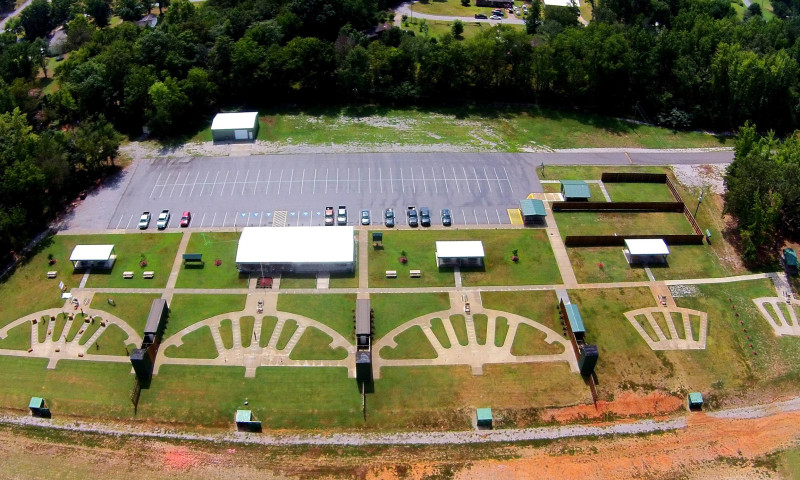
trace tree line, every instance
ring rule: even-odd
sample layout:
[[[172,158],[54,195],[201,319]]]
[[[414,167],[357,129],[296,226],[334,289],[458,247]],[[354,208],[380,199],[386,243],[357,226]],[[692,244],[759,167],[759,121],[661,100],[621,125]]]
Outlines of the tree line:
[[[483,24],[480,33],[467,39],[447,34],[435,39],[424,32],[410,32],[394,27],[373,35],[374,26],[388,19],[385,0],[209,0],[199,7],[186,0],[160,0],[159,24],[154,28],[141,28],[128,21],[111,27],[112,15],[133,21],[156,5],[149,0],[34,0],[0,37],[0,110],[30,127],[31,143],[59,149],[54,156],[65,160],[62,178],[51,174],[33,145],[19,158],[1,152],[0,176],[16,162],[22,162],[33,177],[42,176],[40,199],[52,208],[68,196],[75,179],[97,176],[116,150],[100,149],[104,159],[80,150],[78,136],[96,130],[100,144],[112,145],[119,140],[116,131],[138,137],[145,126],[155,137],[168,138],[196,131],[215,111],[240,108],[259,109],[277,105],[376,104],[399,106],[499,102],[527,102],[632,117],[678,129],[734,130],[747,121],[782,134],[796,129],[800,90],[798,72],[800,21],[795,0],[772,0],[775,16],[767,21],[759,9],[751,6],[740,20],[728,0],[594,0],[593,19],[586,27],[578,23],[578,9],[545,7],[535,2],[524,29]],[[40,205],[24,203],[21,191],[0,192],[0,206],[4,212],[21,211],[13,221],[0,219],[0,252],[17,249],[25,235],[8,229],[22,217],[30,228],[41,225],[47,215],[31,215]],[[59,48],[69,56],[55,71],[55,80],[40,78],[47,60],[44,37],[57,26],[63,26],[67,38]],[[0,149],[10,148],[8,142],[0,141]]]

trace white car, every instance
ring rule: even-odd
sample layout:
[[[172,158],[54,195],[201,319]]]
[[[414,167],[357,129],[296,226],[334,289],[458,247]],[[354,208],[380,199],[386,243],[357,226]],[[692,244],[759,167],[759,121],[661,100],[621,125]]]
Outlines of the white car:
[[[491,20],[501,20],[502,18],[502,17],[497,15],[493,15],[488,18]]]
[[[161,230],[165,229],[168,225],[170,218],[170,214],[169,210],[166,210],[166,209],[161,211],[157,220],[157,227],[160,231]]]
[[[150,212],[145,211],[141,216],[138,224],[138,228],[141,229],[147,229],[149,225],[151,219],[151,215]]]
[[[341,205],[338,207],[337,216],[337,224],[340,225],[347,225],[347,214],[346,207]]]

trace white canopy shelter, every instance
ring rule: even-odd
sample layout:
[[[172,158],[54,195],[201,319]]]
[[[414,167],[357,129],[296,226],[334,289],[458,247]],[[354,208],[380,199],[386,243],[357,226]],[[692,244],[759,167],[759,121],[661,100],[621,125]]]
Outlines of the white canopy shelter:
[[[236,262],[240,271],[261,271],[268,272],[283,271],[312,272],[353,271],[355,264],[355,251],[354,228],[350,226],[327,227],[321,226],[309,226],[307,227],[247,227],[242,230],[237,249]]]
[[[439,267],[446,266],[459,266],[463,265],[472,266],[479,266],[483,265],[484,255],[485,257],[484,249],[481,241],[436,241],[436,252],[437,264]]]
[[[670,252],[669,248],[662,239],[626,239],[624,252],[629,263],[641,263],[658,262],[662,263],[666,262],[666,257]]]
[[[75,269],[86,268],[112,268],[116,258],[114,254],[114,245],[76,245],[71,254],[70,259],[73,264]]]

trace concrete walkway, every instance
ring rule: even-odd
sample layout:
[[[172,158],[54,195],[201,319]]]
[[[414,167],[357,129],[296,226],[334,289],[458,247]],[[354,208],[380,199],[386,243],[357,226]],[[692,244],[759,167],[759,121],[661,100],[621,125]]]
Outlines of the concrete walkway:
[[[652,350],[684,350],[705,349],[708,329],[708,313],[685,308],[671,307],[647,307],[631,311],[625,312],[625,316]],[[679,336],[671,313],[677,313],[681,315],[681,323],[684,333],[683,337]],[[695,339],[690,319],[691,316],[699,317],[700,321],[697,340]],[[639,322],[639,317],[643,317],[655,334],[658,339],[652,339]],[[660,315],[664,320],[668,330],[665,333],[653,316]]]
[[[575,288],[578,284],[564,243],[560,235],[553,213],[552,209],[550,204],[546,202],[545,204],[547,226],[546,231],[564,284],[568,288]]]

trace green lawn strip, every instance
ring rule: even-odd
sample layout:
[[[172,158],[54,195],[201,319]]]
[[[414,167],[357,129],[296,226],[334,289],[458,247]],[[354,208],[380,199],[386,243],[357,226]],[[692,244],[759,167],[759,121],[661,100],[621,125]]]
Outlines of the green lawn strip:
[[[709,246],[705,245],[669,245],[670,253],[667,257],[667,263],[663,265],[650,265],[651,271],[657,280],[716,277],[723,277],[733,274],[729,269],[722,265],[721,260]]]
[[[62,280],[67,288],[73,288],[78,286],[83,274],[73,274],[73,264],[68,260],[74,245],[69,236],[59,236],[47,237],[37,246],[29,260],[23,263],[0,284],[0,295],[3,299],[3,307],[0,311],[0,328],[13,321],[37,311],[53,308],[61,308],[64,304],[58,285]],[[57,271],[57,276],[54,280],[46,277],[48,271]],[[55,261],[54,265],[49,264],[48,255],[52,256]]]
[[[555,217],[562,239],[569,235],[581,236],[586,235],[625,235],[629,236],[650,234],[655,235],[680,234],[694,234],[692,228],[683,213],[671,212],[647,212],[603,213],[578,211],[580,212],[556,212]]]
[[[514,230],[472,231],[467,238],[457,232],[450,232],[453,239],[482,240],[485,253],[485,268],[479,271],[461,268],[462,284],[466,286],[505,285],[560,284],[562,280],[546,231],[542,228],[532,230]],[[511,259],[513,250],[518,250],[518,261],[514,263]]]
[[[776,323],[778,325],[782,325],[782,323],[777,315],[773,306],[771,303],[764,303],[763,307]]]
[[[134,329],[137,333],[142,334],[152,305],[153,300],[161,298],[159,294],[135,294],[122,293],[118,294],[95,294],[91,304],[92,308],[107,312],[121,319]],[[108,303],[107,298],[113,298],[114,305]]]
[[[559,316],[557,296],[553,290],[546,291],[506,292],[482,292],[481,297],[485,308],[513,313],[538,322],[559,333],[563,330]]]
[[[293,313],[305,316],[320,322],[330,327],[339,333],[348,341],[353,343],[355,338],[354,333],[354,312],[356,300],[356,296],[352,294],[340,295],[333,294],[327,295],[305,295],[282,294],[278,296],[277,308],[279,311]]]
[[[383,232],[383,248],[374,248],[370,246],[368,254],[369,285],[371,288],[406,287],[455,286],[452,269],[444,269],[440,271],[437,266],[435,256],[435,240],[455,239],[453,231],[437,231],[397,230]],[[409,274],[410,270],[421,270],[422,278],[410,278]],[[396,212],[398,222],[405,222],[405,211]],[[385,272],[390,270],[397,271],[397,278],[386,278]],[[404,265],[399,261],[404,251],[407,261]],[[458,239],[470,239],[466,232]]]
[[[329,335],[314,327],[310,327],[305,330],[290,354],[290,359],[297,360],[341,360],[347,358],[347,351],[344,347],[330,348],[330,343],[334,340]]]
[[[53,341],[58,341],[63,333],[64,328],[67,322],[67,317],[63,313],[59,313],[56,317],[56,321],[54,325],[51,337]]]
[[[639,266],[631,266],[627,261],[623,253],[622,247],[569,247],[567,252],[577,280],[581,283],[608,283],[615,282],[648,281],[645,269]]]
[[[164,337],[166,338],[197,322],[225,313],[243,311],[246,299],[245,295],[218,294],[212,295],[180,294],[175,294],[170,307],[170,312]]]
[[[385,359],[432,359],[438,356],[434,348],[422,330],[421,326],[415,325],[401,332],[394,338],[397,345],[395,348],[385,347],[380,350],[379,355]]]
[[[600,180],[603,173],[666,173],[671,170],[667,167],[653,166],[598,166],[580,165],[556,166],[546,165],[545,170],[545,174],[541,176],[540,169],[536,169],[540,178],[548,180]],[[607,189],[612,184],[606,184]]]
[[[516,356],[533,355],[546,355],[563,353],[564,349],[563,345],[555,343],[549,344],[544,341],[546,337],[545,333],[526,324],[519,324],[511,348],[511,354]]]
[[[133,418],[134,413],[130,400],[130,394],[135,376],[130,374],[131,368],[130,363],[117,363],[61,360],[55,369],[47,369],[47,359],[0,356],[0,368],[3,372],[4,381],[0,383],[0,405],[20,410],[25,409],[32,395],[46,398],[48,405],[55,414],[61,417],[72,415],[83,417],[90,416],[96,418]]]
[[[473,323],[475,327],[476,340],[479,345],[485,345],[486,343],[488,322],[488,316],[483,314],[477,314],[473,316]]]
[[[259,345],[262,349],[268,346],[268,345],[278,320],[276,316],[265,316],[262,320],[261,330],[259,340]]]
[[[229,319],[223,319],[220,323],[219,331],[222,342],[225,349],[231,349],[233,346],[233,332],[232,321]]]
[[[800,446],[795,445],[795,446],[783,451],[778,455],[779,463],[779,471],[782,476],[781,478],[785,478],[791,480],[800,480]]]
[[[242,347],[245,348],[250,347],[252,341],[254,336],[253,334],[255,318],[252,316],[244,316],[239,319],[241,334],[242,343]]]
[[[666,338],[671,340],[672,336],[671,331],[666,323],[667,321],[663,312],[652,312],[652,316],[656,323],[659,327]]]
[[[88,347],[87,352],[96,355],[107,355],[126,356],[130,354],[130,350],[139,347],[133,343],[125,344],[128,336],[120,327],[114,324],[109,324],[95,342],[94,344]]]
[[[71,342],[82,328],[83,328],[84,324],[84,315],[79,313],[74,315],[74,319],[71,323],[70,328],[67,334],[66,339],[67,342]]]
[[[457,340],[460,345],[464,346],[468,345],[469,341],[468,337],[466,321],[464,315],[459,314],[450,316],[450,321],[456,336]]]
[[[418,317],[450,308],[449,297],[447,293],[427,293],[423,294],[375,294],[370,296],[371,306],[374,312],[374,338],[379,339],[398,326],[408,321]]]
[[[113,269],[109,271],[92,270],[86,285],[87,289],[101,287],[110,288],[162,288],[166,286],[181,238],[181,233],[155,233],[153,234],[112,234],[77,236],[65,236],[72,245],[83,244],[111,244],[115,245],[114,251],[117,257]],[[134,279],[124,279],[121,274],[125,271],[134,271]],[[154,279],[144,279],[141,274],[145,271],[154,271]],[[148,263],[143,268],[140,263],[144,259]]]
[[[560,184],[558,183],[542,183],[543,191],[546,193],[560,193],[561,191]],[[539,171],[541,170],[537,170],[537,172]]]
[[[330,273],[330,281],[329,288],[357,288],[359,283],[358,274],[357,268],[354,273]]]
[[[31,322],[24,322],[9,330],[5,339],[0,339],[0,349],[23,350],[28,350],[31,346]]]
[[[504,345],[509,330],[509,326],[508,321],[505,317],[497,317],[495,325],[495,346],[500,347]]]
[[[347,368],[263,367],[257,368],[255,378],[244,378],[244,367],[187,366],[165,365],[160,368],[158,380],[153,382],[149,390],[143,391],[137,418],[146,421],[163,421],[167,419],[189,426],[199,425],[227,429],[231,428],[234,414],[247,400],[249,408],[266,429],[363,428],[364,421],[361,412],[361,397],[355,381],[347,376]]]
[[[86,325],[84,332],[79,341],[79,345],[85,345],[91,338],[94,334],[100,327],[101,321],[101,317],[95,316],[93,320],[90,324]]]
[[[789,308],[786,304],[781,302],[782,303],[778,303],[778,306],[786,322],[791,322],[791,317],[789,312]],[[776,317],[779,323],[784,323],[782,322],[781,322],[779,316],[778,318],[776,314]]]
[[[296,331],[298,327],[298,325],[296,321],[292,319],[288,319],[284,324],[277,341],[276,348],[278,350],[284,350],[291,339],[293,335]]]
[[[607,202],[605,195],[603,195],[602,189],[599,184],[593,183],[589,183],[588,185],[590,192],[590,196],[589,201],[602,203]]]
[[[281,274],[280,289],[312,289],[316,288],[316,274],[286,273],[288,274]]]
[[[656,333],[649,321],[644,314],[640,314],[635,317],[635,321],[641,326],[644,331],[652,341],[656,342],[661,341],[659,337]]]
[[[665,183],[621,183],[611,182],[604,184],[607,192],[613,202],[675,202],[676,200]]]
[[[193,232],[187,245],[186,253],[202,253],[205,264],[201,267],[187,266],[182,265],[179,271],[176,288],[246,288],[248,279],[246,275],[241,276],[236,268],[235,258],[240,232]],[[220,266],[215,266],[215,260],[221,260]]]
[[[194,331],[187,334],[181,338],[183,342],[181,346],[170,346],[164,351],[165,356],[173,358],[189,358],[212,359],[217,358],[219,354],[214,342],[210,328],[207,326],[203,326]]]
[[[430,323],[432,331],[441,345],[445,348],[451,348],[451,343],[444,326],[441,318],[433,318]]]
[[[38,339],[39,343],[43,343],[46,339],[50,319],[49,316],[42,316],[38,321]]]
[[[683,321],[683,317],[681,313],[677,312],[670,312],[671,318],[676,330],[679,339],[687,339]]]
[[[463,6],[459,0],[420,0],[420,2],[413,4],[412,7],[414,12],[439,16],[471,17],[478,13],[490,14],[492,9],[487,7],[482,8],[474,6]]]
[[[428,26],[428,36],[435,38],[442,38],[444,35],[452,33],[452,21],[431,20],[427,19],[424,24]],[[483,22],[464,22],[464,30],[458,40],[464,40],[472,38],[478,35],[482,32],[493,28],[491,25]],[[421,19],[413,18],[413,24],[410,18],[408,22],[402,24],[401,29],[420,35],[420,29],[423,24]],[[520,30],[524,29],[524,25],[512,24],[505,24],[509,27]],[[491,15],[491,8],[485,8],[487,15]],[[417,11],[417,6],[415,5],[413,10]],[[474,16],[473,12],[466,16]]]
[[[690,322],[690,326],[692,331],[692,339],[698,342],[700,337],[701,323],[701,317],[697,315],[689,315]]]
[[[375,382],[375,393],[370,399],[368,422],[370,426],[380,425],[386,428],[398,428],[419,430],[470,429],[475,407],[491,406],[495,413],[497,422],[502,415],[504,428],[535,426],[538,419],[537,413],[530,411],[531,407],[564,406],[590,402],[588,391],[579,375],[571,373],[566,362],[498,365],[485,365],[483,375],[474,377],[470,368],[463,366],[386,367],[381,369],[381,379]]]

